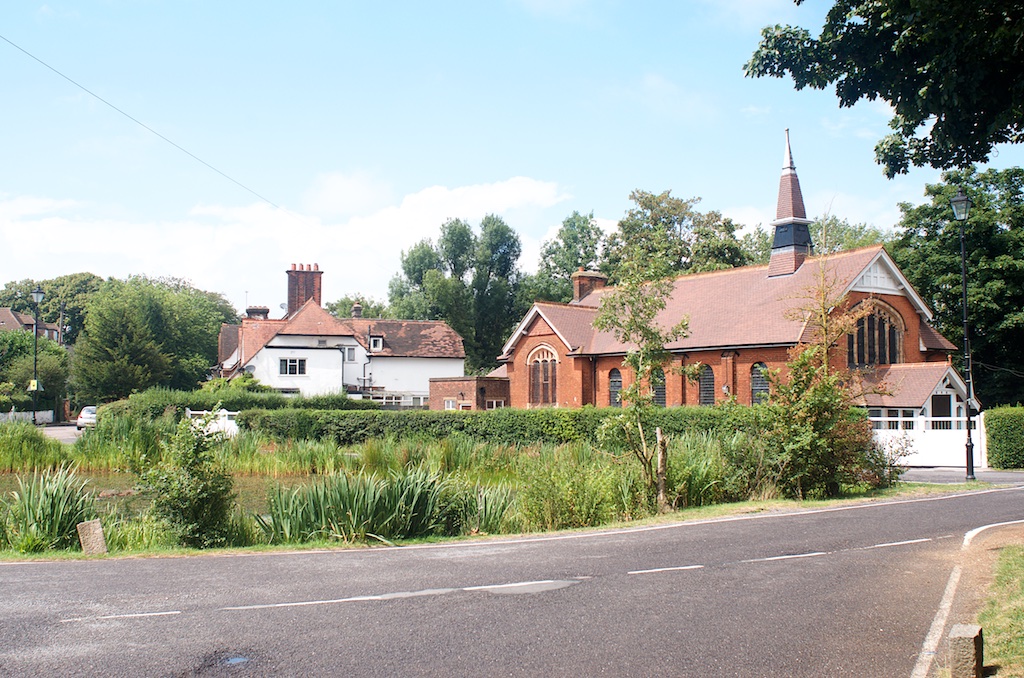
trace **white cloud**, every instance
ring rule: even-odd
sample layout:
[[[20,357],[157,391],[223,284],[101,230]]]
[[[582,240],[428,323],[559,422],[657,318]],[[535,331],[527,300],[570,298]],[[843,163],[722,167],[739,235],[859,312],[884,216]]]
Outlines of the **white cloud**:
[[[136,274],[185,278],[201,289],[222,293],[241,311],[245,305],[268,305],[274,312],[287,295],[285,271],[293,264],[317,264],[324,272],[323,302],[330,302],[346,293],[360,292],[379,299],[386,298],[388,280],[400,269],[400,252],[423,238],[435,238],[447,218],[463,218],[475,226],[485,214],[528,208],[551,208],[569,197],[556,184],[519,176],[502,181],[451,188],[435,185],[405,196],[398,204],[336,222],[275,209],[262,202],[240,207],[199,205],[178,221],[140,223],[95,216],[68,215],[75,203],[27,197],[0,198],[0,250],[19,253],[4,270],[9,281],[26,278],[41,280],[81,271],[121,278]]]

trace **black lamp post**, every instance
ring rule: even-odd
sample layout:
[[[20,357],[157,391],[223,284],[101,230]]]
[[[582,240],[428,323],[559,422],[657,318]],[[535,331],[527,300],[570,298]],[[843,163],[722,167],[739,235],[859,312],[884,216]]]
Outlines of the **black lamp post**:
[[[31,385],[33,404],[33,425],[37,424],[36,416],[37,406],[37,394],[40,389],[38,378],[38,337],[39,315],[39,305],[44,297],[44,292],[38,284],[35,289],[30,294],[34,304],[34,320],[33,331],[34,335],[33,350],[33,379]]]
[[[975,480],[972,435],[972,422],[971,407],[973,396],[972,373],[972,362],[970,348],[968,318],[967,276],[966,259],[965,228],[970,208],[973,203],[964,192],[962,188],[958,188],[958,194],[950,200],[955,220],[960,223],[960,241],[962,273],[962,313],[964,344],[964,370],[966,390],[966,422],[967,426],[966,447],[966,481]]]

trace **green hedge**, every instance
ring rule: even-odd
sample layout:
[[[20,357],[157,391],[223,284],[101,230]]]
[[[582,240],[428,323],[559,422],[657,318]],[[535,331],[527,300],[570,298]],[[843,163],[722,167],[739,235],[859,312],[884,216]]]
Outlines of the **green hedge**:
[[[305,397],[287,397],[275,392],[256,392],[230,388],[211,391],[182,391],[158,388],[153,388],[132,395],[126,400],[104,406],[111,412],[130,415],[146,419],[155,419],[168,412],[173,412],[176,418],[180,418],[186,409],[199,410],[210,410],[220,403],[223,408],[232,411],[240,411],[253,409],[272,410],[292,408],[323,410],[380,410],[380,405],[373,401],[352,399],[342,394]]]
[[[342,445],[357,444],[369,439],[391,436],[399,438],[423,436],[437,438],[460,434],[498,444],[596,442],[599,425],[606,417],[621,413],[620,409],[584,407],[580,409],[538,409],[534,410],[504,409],[482,412],[442,411],[381,411],[371,412],[303,410],[246,410],[237,417],[240,426],[265,433],[280,439],[331,439]],[[660,426],[669,436],[687,431],[743,431],[755,434],[766,427],[767,411],[764,407],[726,406],[722,407],[674,407],[653,412],[651,427]]]
[[[985,412],[985,425],[987,434],[988,454],[988,461],[990,466],[1003,469],[1018,468],[1024,468],[1024,406],[994,408]]]

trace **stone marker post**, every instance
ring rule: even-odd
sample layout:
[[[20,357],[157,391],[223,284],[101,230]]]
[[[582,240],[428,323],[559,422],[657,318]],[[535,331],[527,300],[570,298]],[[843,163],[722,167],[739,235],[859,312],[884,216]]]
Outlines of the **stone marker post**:
[[[78,532],[83,552],[88,555],[105,554],[107,550],[101,522],[98,518],[94,520],[78,523],[76,527]]]
[[[973,624],[957,624],[952,627],[949,637],[949,645],[951,678],[982,678],[984,662],[982,628]]]

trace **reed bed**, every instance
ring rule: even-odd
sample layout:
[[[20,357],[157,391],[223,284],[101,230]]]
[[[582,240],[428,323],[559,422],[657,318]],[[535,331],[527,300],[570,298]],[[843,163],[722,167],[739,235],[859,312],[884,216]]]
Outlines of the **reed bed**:
[[[264,501],[247,500],[248,511],[234,510],[227,544],[390,541],[441,535],[491,534],[599,526],[610,522],[643,518],[652,513],[653,499],[633,459],[605,452],[587,443],[515,445],[490,443],[458,433],[445,437],[380,438],[345,447],[329,440],[277,440],[254,431],[243,431],[234,438],[217,440],[210,450],[218,467],[236,477],[265,478],[272,482]],[[133,470],[165,459],[174,429],[173,416],[148,421],[122,416],[105,418],[70,447],[50,440],[30,424],[0,424],[0,471],[58,477],[69,494],[90,496],[83,485],[69,484],[66,468],[74,463],[82,474]],[[670,437],[668,490],[675,507],[689,507],[772,495],[780,471],[760,442],[743,434],[686,432]],[[100,510],[111,551],[167,549],[174,543],[172,531],[148,511],[145,495]],[[30,538],[26,522],[15,524],[9,497],[1,506],[0,549],[53,548],[50,529]],[[49,520],[61,523],[64,512],[56,503]],[[95,503],[81,510],[94,516]],[[19,489],[18,497],[40,491]],[[28,516],[30,510],[20,507],[17,516]],[[21,540],[15,548],[11,536]]]

